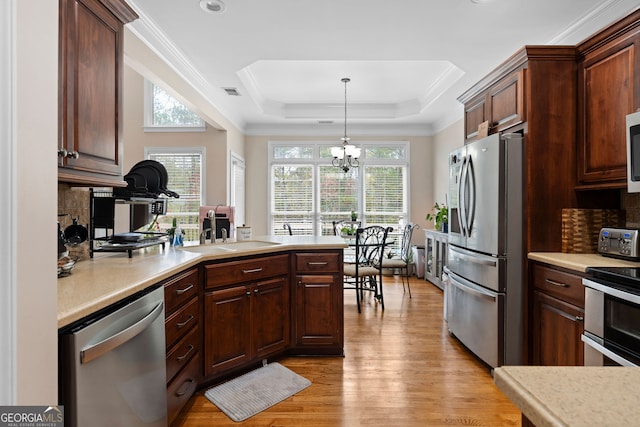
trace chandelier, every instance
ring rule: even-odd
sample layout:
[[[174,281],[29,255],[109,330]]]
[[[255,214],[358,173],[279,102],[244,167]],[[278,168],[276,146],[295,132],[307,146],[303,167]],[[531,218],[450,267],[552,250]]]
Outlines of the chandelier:
[[[344,136],[341,138],[343,145],[339,147],[331,147],[331,153],[333,157],[332,164],[347,173],[352,168],[357,168],[359,165],[358,159],[361,153],[361,149],[348,143],[350,139],[347,135],[347,84],[351,80],[348,78],[342,78],[341,80],[345,86],[345,97],[344,110],[345,108]]]

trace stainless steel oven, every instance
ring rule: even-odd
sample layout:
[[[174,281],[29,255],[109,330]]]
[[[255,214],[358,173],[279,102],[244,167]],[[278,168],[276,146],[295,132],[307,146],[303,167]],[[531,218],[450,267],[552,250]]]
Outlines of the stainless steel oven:
[[[584,344],[584,366],[640,366],[640,290],[632,284],[633,280],[620,279],[620,277],[603,275],[601,271],[614,270],[613,273],[636,273],[634,268],[600,268],[586,270],[590,272],[600,271],[596,277],[582,279],[585,287],[585,325],[584,332],[581,338]]]

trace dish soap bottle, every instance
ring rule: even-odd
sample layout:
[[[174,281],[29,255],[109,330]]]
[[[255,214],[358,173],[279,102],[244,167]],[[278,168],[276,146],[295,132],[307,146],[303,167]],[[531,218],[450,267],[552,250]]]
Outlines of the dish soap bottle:
[[[183,246],[183,236],[181,228],[179,224],[178,224],[175,229],[173,239],[172,246],[176,247],[181,246]]]

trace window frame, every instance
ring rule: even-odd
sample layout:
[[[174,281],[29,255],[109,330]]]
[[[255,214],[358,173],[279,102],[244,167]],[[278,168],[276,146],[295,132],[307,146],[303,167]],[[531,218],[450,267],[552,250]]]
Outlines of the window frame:
[[[320,157],[320,149],[340,145],[334,141],[268,141],[268,173],[269,179],[267,203],[268,221],[267,227],[270,234],[274,234],[281,231],[274,228],[273,224],[274,218],[273,201],[274,191],[274,184],[273,167],[281,165],[312,165],[313,185],[313,211],[311,216],[313,223],[313,235],[321,235],[324,228],[321,222],[321,217],[323,213],[319,211],[321,205],[320,198],[320,166],[331,165],[332,158]],[[361,148],[362,155],[359,159],[359,166],[357,174],[357,211],[362,224],[366,226],[367,220],[364,210],[365,192],[364,172],[367,166],[400,166],[404,168],[404,189],[403,200],[406,211],[399,216],[398,224],[410,222],[410,145],[409,141],[392,140],[384,141],[363,141],[350,143]],[[299,158],[283,159],[274,157],[274,152],[277,147],[313,147],[313,158]],[[396,159],[367,158],[366,152],[368,148],[381,148],[379,147],[399,148],[403,149],[403,157]]]
[[[199,117],[200,122],[196,125],[189,124],[175,125],[155,125],[153,122],[153,110],[154,92],[153,87],[156,85],[173,97],[171,93],[161,86],[154,83],[148,79],[144,79],[144,132],[206,132],[206,123],[200,116],[185,105],[180,103]]]

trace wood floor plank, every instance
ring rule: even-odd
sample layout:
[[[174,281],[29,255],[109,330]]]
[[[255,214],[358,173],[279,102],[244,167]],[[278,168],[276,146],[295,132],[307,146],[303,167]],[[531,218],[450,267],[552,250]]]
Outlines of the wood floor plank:
[[[280,360],[283,365],[312,381],[312,385],[294,396],[241,423],[233,422],[199,392],[192,398],[175,423],[174,427],[244,426],[315,426],[319,427],[384,426],[404,427],[423,426],[521,426],[521,413],[494,385],[489,368],[470,354],[455,338],[449,336],[442,314],[443,308],[443,292],[427,281],[413,277],[411,281],[412,298],[404,291],[399,277],[385,276],[384,281],[385,311],[372,298],[366,297],[362,309],[362,314],[358,314],[353,290],[345,290],[345,357],[291,357]]]

